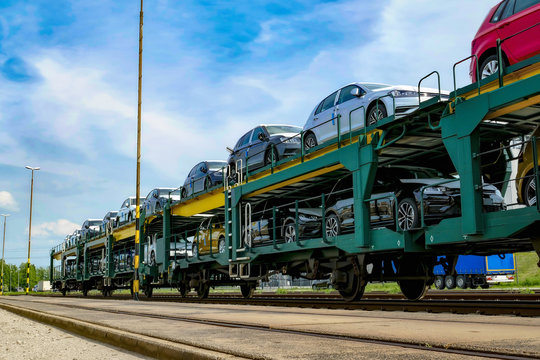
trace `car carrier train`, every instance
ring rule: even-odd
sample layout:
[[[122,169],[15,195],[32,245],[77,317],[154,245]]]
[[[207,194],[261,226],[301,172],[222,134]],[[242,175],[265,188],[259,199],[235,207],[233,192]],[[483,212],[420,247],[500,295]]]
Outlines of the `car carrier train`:
[[[227,162],[216,168],[204,162],[194,168],[183,186],[157,193],[151,205],[142,207],[139,227],[141,235],[139,280],[145,294],[150,297],[155,287],[175,287],[184,296],[193,289],[201,299],[207,297],[211,287],[238,285],[246,298],[251,296],[259,281],[265,281],[274,273],[313,280],[327,279],[346,301],[360,300],[367,282],[396,281],[404,295],[411,300],[420,299],[435,280],[434,266],[441,266],[446,274],[454,276],[459,254],[492,255],[535,250],[540,252],[540,205],[536,202],[538,185],[538,155],[536,137],[540,123],[540,57],[536,56],[469,85],[446,94],[437,89],[427,95],[422,93],[422,83],[440,76],[436,71],[419,81],[414,97],[418,97],[415,109],[399,112],[395,108],[402,90],[392,90],[376,96],[368,106],[340,106],[340,101],[354,101],[363,97],[361,84],[349,84],[318,104],[311,117],[332,110],[320,124],[297,130],[262,127],[252,130],[239,140]],[[57,246],[51,252],[51,284],[61,292],[99,290],[107,297],[116,289],[131,288],[134,279],[135,245],[135,225],[132,200],[128,198],[122,217],[99,226]],[[511,161],[523,163],[525,157],[532,164],[518,179],[511,176]],[[519,191],[520,204],[506,204],[502,199],[506,191]],[[322,141],[313,128],[323,126],[335,133]],[[258,149],[242,147],[244,143],[261,144]],[[521,148],[518,157],[510,150]]]

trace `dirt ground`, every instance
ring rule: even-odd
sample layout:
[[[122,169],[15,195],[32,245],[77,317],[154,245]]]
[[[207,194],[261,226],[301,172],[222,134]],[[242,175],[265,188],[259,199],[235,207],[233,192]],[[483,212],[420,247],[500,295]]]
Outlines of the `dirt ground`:
[[[99,343],[61,330],[53,327],[29,320],[4,310],[0,308],[0,360],[16,360],[53,359],[74,360],[116,359],[120,360],[145,359],[149,358],[117,348]]]

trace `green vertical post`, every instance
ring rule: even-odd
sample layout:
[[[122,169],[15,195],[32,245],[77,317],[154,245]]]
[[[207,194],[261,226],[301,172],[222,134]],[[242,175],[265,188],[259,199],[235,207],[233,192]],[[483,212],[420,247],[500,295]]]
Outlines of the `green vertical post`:
[[[49,278],[52,285],[53,279],[54,281],[53,276],[54,272],[53,268],[54,260],[53,253],[54,255],[54,250],[51,250],[50,257],[50,261]]]
[[[167,201],[164,207],[163,212],[163,232],[165,253],[164,256],[164,264],[169,264],[170,257],[171,237],[171,231],[170,233],[171,224],[170,201]],[[176,255],[176,244],[175,246],[175,257]]]

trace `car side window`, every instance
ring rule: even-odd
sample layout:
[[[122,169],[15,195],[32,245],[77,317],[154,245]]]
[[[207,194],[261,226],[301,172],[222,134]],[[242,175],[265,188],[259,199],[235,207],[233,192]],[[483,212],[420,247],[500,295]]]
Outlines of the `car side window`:
[[[517,13],[530,7],[536,4],[540,3],[540,0],[516,0],[515,4],[514,13]]]
[[[244,137],[240,146],[244,146],[248,144],[249,144],[251,136],[252,131],[251,131],[247,133]]]
[[[333,107],[334,106],[335,98],[336,100],[337,91],[336,91],[325,99],[323,102],[323,106],[322,107],[321,112],[329,109]]]
[[[352,91],[357,88],[359,89],[361,95],[364,91],[357,86],[355,85],[351,85],[346,87],[345,87],[341,90],[338,102],[338,104],[340,104],[353,99],[357,97],[353,95],[352,95],[351,91]]]
[[[263,134],[264,134],[264,130],[261,127],[257,127],[253,132],[252,136],[251,137],[251,142],[257,141],[258,139],[258,135],[262,133]]]
[[[508,1],[505,1],[501,3],[495,12],[490,21],[491,23],[495,23],[499,21],[501,19],[501,15]]]
[[[502,14],[501,19],[502,20],[507,18],[512,15],[513,15],[514,11],[515,0],[509,0]]]
[[[324,100],[320,102],[315,111],[314,115],[316,115],[320,113],[322,109],[324,102]]]

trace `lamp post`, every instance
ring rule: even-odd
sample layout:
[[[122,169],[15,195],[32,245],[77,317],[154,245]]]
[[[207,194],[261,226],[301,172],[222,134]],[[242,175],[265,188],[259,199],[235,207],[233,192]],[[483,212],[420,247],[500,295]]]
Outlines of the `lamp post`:
[[[143,0],[141,0],[140,5],[139,39],[139,56],[138,79],[138,106],[137,129],[137,157],[136,180],[136,199],[135,246],[134,267],[133,296],[134,300],[138,300],[139,286],[139,275],[140,239],[140,175],[141,140],[141,118],[142,88],[142,55],[143,47],[142,49],[143,39]]]
[[[29,223],[29,230],[28,251],[27,269],[26,290],[26,295],[28,295],[29,291],[29,283],[30,261],[31,240],[31,236],[32,213],[33,189],[33,185],[34,171],[36,171],[40,170],[40,167],[34,167],[26,166],[25,168],[30,170],[32,171],[31,184],[30,210]]]
[[[4,218],[3,240],[2,255],[1,275],[0,295],[4,294],[3,293],[4,285],[3,269],[4,265],[4,257],[5,239],[6,225],[7,217],[11,215],[9,214],[0,214],[0,216],[3,216]]]

